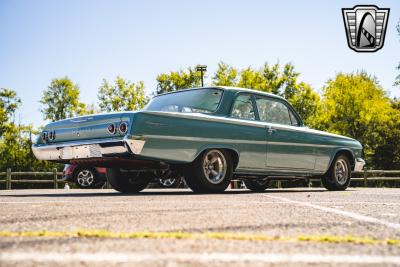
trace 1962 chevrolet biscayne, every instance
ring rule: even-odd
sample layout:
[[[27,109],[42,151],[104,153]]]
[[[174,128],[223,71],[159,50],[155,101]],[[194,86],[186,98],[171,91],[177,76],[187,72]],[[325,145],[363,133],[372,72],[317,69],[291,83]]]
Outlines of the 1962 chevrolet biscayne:
[[[154,97],[142,111],[114,113],[85,116],[55,122],[47,125],[33,147],[33,152],[38,159],[74,164],[107,167],[107,176],[112,187],[121,192],[138,192],[144,189],[154,175],[163,175],[167,178],[172,173],[183,175],[189,187],[196,192],[223,192],[232,178],[243,180],[248,188],[254,191],[262,191],[267,188],[271,179],[283,179],[313,177],[321,177],[323,185],[329,190],[345,190],[349,184],[352,171],[362,169],[365,163],[361,157],[362,145],[354,139],[307,128],[291,105],[284,99],[278,96],[248,89],[221,87],[208,87],[183,90]]]

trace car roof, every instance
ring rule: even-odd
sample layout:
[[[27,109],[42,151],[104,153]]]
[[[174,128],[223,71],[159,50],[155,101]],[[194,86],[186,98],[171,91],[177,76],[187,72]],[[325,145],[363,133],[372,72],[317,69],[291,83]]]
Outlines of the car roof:
[[[174,93],[199,89],[219,89],[232,91],[237,92],[241,92],[250,93],[267,96],[276,98],[284,100],[286,100],[282,97],[271,93],[263,92],[263,91],[246,88],[237,87],[225,86],[210,86],[206,87],[197,87],[185,89],[164,93],[157,95],[158,96]]]

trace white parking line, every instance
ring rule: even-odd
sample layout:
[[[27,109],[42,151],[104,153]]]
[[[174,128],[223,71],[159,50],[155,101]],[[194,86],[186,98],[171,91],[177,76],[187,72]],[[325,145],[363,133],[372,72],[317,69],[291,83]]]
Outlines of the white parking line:
[[[241,263],[246,262],[269,263],[301,263],[358,264],[387,264],[400,265],[400,256],[366,255],[356,255],[340,254],[334,255],[330,254],[326,255],[320,254],[281,254],[259,253],[166,253],[133,253],[129,252],[123,253],[70,253],[20,252],[0,253],[0,262],[27,262],[44,263],[87,262],[91,263],[96,262],[110,262],[114,263],[139,262],[157,262],[161,261],[168,262],[201,262],[205,263],[224,262],[237,262]]]
[[[332,213],[340,215],[346,217],[358,220],[359,221],[367,222],[372,223],[383,225],[397,230],[400,230],[400,224],[387,221],[369,216],[367,216],[360,214],[348,211],[338,209],[334,208],[321,206],[307,202],[298,201],[287,198],[269,195],[263,195],[266,196],[266,197],[281,201],[285,201],[285,202],[316,209],[323,211]]]

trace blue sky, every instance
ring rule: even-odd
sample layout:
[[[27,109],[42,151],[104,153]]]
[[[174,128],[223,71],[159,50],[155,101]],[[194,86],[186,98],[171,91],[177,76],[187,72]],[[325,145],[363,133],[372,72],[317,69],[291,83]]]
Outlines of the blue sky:
[[[23,123],[33,123],[37,126],[43,124],[39,102],[42,92],[53,78],[67,76],[79,84],[81,91],[81,100],[87,103],[96,103],[97,90],[103,78],[112,80],[119,74],[133,81],[144,80],[149,95],[155,90],[157,74],[199,64],[208,64],[209,74],[216,70],[218,62],[223,61],[240,68],[261,66],[265,62],[292,62],[301,74],[300,78],[318,90],[330,78],[340,71],[347,72],[363,70],[375,75],[390,95],[400,97],[400,89],[392,86],[395,76],[399,73],[395,69],[400,60],[400,40],[395,27],[400,17],[400,1],[394,1],[257,1],[253,0],[243,1],[222,0],[218,1],[132,1],[66,1],[10,1],[0,0],[0,87],[15,89],[24,103],[19,113]],[[391,8],[384,48],[376,53],[356,53],[348,48],[342,19],[341,8],[352,7],[357,4],[371,4]]]

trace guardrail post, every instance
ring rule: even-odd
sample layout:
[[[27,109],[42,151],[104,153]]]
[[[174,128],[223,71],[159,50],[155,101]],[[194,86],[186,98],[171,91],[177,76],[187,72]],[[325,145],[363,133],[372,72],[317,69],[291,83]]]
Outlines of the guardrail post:
[[[11,190],[11,169],[9,168],[7,168],[6,173],[6,190]]]
[[[367,187],[368,185],[367,177],[368,173],[367,174],[367,169],[365,168],[363,173],[364,183],[364,187]]]
[[[53,170],[53,175],[54,189],[58,189],[57,174],[57,170],[55,167]]]

